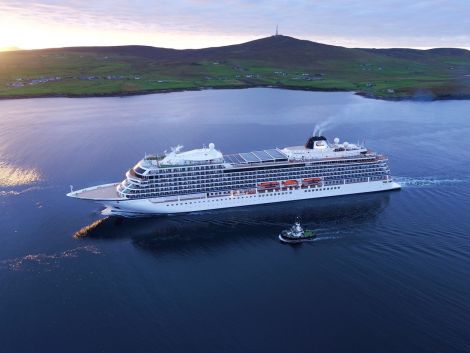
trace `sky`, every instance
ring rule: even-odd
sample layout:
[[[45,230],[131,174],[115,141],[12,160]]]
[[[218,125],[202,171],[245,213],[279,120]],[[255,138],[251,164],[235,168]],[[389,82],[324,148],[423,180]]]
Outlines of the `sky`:
[[[428,48],[435,47],[458,47],[470,49],[470,0],[298,0],[217,0],[94,0],[0,0],[0,50],[12,47],[26,49],[72,46],[121,45],[136,44],[175,48],[196,48],[234,44],[272,35],[278,23],[280,34],[331,44],[353,47],[373,47],[377,48],[396,47]]]

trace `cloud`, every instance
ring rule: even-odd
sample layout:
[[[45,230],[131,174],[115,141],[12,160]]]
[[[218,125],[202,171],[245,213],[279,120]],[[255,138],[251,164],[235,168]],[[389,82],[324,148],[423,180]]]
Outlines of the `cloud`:
[[[112,0],[90,1],[68,0],[61,1],[51,0],[3,0],[0,4],[0,19],[14,18],[16,22],[34,30],[36,25],[46,32],[48,27],[51,33],[59,29],[66,30],[70,45],[83,45],[84,41],[92,45],[102,45],[110,41],[114,44],[136,44],[163,45],[177,47],[197,47],[211,45],[229,44],[272,34],[278,23],[283,34],[340,45],[362,47],[470,47],[470,22],[467,17],[470,12],[470,2],[458,0],[365,0],[353,2],[346,0],[313,0],[309,1],[265,0],[256,1],[240,0],[213,1],[209,0],[171,0],[150,1]]]

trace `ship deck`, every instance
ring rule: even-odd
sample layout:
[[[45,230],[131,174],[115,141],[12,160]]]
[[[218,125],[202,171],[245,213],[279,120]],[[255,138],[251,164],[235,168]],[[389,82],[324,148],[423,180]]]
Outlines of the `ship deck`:
[[[116,188],[119,183],[114,183],[110,184],[106,184],[92,187],[70,192],[67,196],[81,199],[94,200],[118,200],[123,199],[118,193]]]
[[[287,162],[288,159],[286,155],[277,149],[272,149],[268,150],[256,151],[251,152],[231,154],[223,156],[225,163],[236,164],[247,164],[268,163],[283,162]]]

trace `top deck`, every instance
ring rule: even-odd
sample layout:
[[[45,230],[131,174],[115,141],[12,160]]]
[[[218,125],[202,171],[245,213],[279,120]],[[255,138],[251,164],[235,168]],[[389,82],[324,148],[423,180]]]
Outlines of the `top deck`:
[[[288,157],[278,149],[270,149],[268,150],[256,151],[245,153],[239,153],[227,155],[223,156],[225,163],[236,164],[244,164],[263,163],[284,162],[288,160]]]

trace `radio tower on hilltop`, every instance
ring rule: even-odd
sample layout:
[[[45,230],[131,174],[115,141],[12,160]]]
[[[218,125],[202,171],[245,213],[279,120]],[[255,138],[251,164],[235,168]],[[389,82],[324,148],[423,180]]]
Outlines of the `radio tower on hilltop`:
[[[279,35],[278,30],[278,26],[276,23],[276,29],[275,36],[278,36]]]

